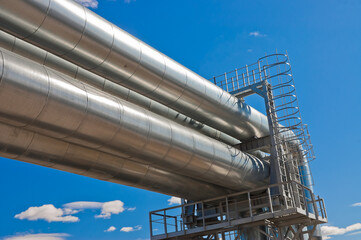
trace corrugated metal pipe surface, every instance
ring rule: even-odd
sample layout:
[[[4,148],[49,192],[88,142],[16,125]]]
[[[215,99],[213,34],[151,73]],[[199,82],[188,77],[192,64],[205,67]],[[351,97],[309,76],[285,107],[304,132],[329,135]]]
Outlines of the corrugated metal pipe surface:
[[[0,2],[0,28],[22,39],[40,47],[99,75],[164,104],[194,119],[230,135],[240,140],[246,140],[255,137],[262,137],[269,134],[267,119],[264,115],[198,75],[102,18],[86,8],[70,0],[12,0]]]
[[[116,183],[144,189],[174,196],[183,197],[190,199],[205,199],[229,193],[226,189],[202,182],[194,179],[154,168],[148,165],[138,163],[130,159],[126,159],[74,144],[42,135],[34,132],[0,123],[0,152],[1,156],[56,169]]]
[[[221,186],[236,191],[266,185],[269,175],[269,166],[251,155],[245,154],[225,144],[185,127],[165,118],[78,81],[21,57],[15,55],[5,50],[1,50],[0,66],[0,121],[13,126],[20,127],[52,137],[122,157],[126,155],[140,159],[146,164],[185,176]]]
[[[48,67],[67,75],[80,81],[85,82],[99,89],[121,98],[174,121],[185,126],[190,127],[208,136],[228,144],[232,146],[238,144],[238,140],[220,131],[192,119],[160,103],[150,99],[142,95],[131,90],[88,71],[48,52],[0,30],[0,47],[8,50]]]

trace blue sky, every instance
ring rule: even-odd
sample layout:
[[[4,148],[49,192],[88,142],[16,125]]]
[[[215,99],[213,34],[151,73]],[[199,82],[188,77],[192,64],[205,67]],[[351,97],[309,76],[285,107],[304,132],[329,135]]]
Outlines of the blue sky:
[[[312,164],[316,193],[325,198],[330,223],[322,229],[334,240],[348,239],[353,240],[361,239],[361,204],[357,205],[361,200],[361,158],[358,149],[361,145],[361,43],[361,0],[300,1],[230,0],[225,1],[217,0],[97,0],[87,0],[93,10],[110,21],[203,76],[208,78],[255,61],[266,53],[273,53],[276,49],[280,52],[287,50],[290,56],[300,105],[304,122],[309,125],[317,159]],[[1,189],[0,239],[80,240],[103,239],[149,239],[148,211],[168,207],[170,196],[145,191],[7,159],[1,159],[0,177]],[[66,210],[72,213],[73,218],[64,218]],[[262,108],[260,102],[249,103],[253,106]],[[111,225],[117,230],[105,232]]]

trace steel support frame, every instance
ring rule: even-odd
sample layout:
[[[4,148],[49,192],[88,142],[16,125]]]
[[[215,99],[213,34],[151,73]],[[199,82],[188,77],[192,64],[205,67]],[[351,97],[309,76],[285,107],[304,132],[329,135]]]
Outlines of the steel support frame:
[[[270,132],[270,136],[263,139],[254,139],[248,142],[241,143],[236,147],[245,151],[258,150],[270,146],[270,167],[271,169],[270,182],[267,193],[269,200],[270,210],[273,214],[273,205],[284,205],[286,211],[290,207],[298,207],[302,206],[302,197],[306,216],[309,214],[307,200],[304,193],[305,186],[298,187],[301,181],[298,182],[299,177],[289,176],[296,170],[289,167],[283,155],[284,151],[288,151],[288,146],[283,146],[277,142],[277,130],[274,124],[277,123],[277,115],[273,105],[272,87],[267,80],[267,72],[259,66],[260,81],[256,82],[255,78],[252,84],[248,81],[249,85],[242,87],[230,92],[233,95],[241,100],[245,97],[256,93],[264,99]],[[281,225],[265,220],[264,225],[250,224],[234,226],[230,224],[227,228],[213,232],[206,231],[204,217],[202,223],[205,235],[200,234],[193,238],[176,238],[179,239],[219,239],[219,233],[222,237],[222,240],[231,240],[230,238],[225,238],[228,233],[236,231],[238,233],[233,239],[251,240],[242,236],[250,227],[269,240],[273,239],[282,240],[304,240],[304,236],[308,235],[308,239],[314,239],[312,238],[317,226],[321,222],[312,222],[312,224],[298,221],[291,221],[285,225]],[[316,200],[311,191],[312,200],[312,204],[314,208],[316,217],[318,220],[318,214],[316,204],[320,199]],[[252,207],[250,194],[248,192],[248,199],[250,211],[249,214],[252,218]],[[321,214],[323,219],[327,219],[326,210],[322,209]],[[271,198],[271,195],[278,195],[282,197],[277,200]],[[292,206],[288,205],[287,197],[291,198]],[[227,221],[229,222],[228,200],[227,203]],[[202,216],[204,216],[204,207],[202,207]],[[305,226],[314,226],[311,230]],[[225,73],[226,85],[227,87],[227,76]],[[233,90],[235,88],[232,77]],[[280,161],[284,161],[282,167]],[[183,232],[185,230],[183,222]],[[265,229],[260,229],[262,225]],[[297,184],[293,181],[297,180]],[[322,199],[321,204],[324,204]],[[262,72],[264,75],[262,78]],[[243,74],[243,80],[245,79]],[[300,188],[302,191],[298,191]]]

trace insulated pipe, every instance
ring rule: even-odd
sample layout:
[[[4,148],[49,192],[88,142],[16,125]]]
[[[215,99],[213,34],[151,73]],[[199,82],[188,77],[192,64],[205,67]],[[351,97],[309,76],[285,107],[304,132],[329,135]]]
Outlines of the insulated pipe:
[[[88,9],[70,0],[13,0],[0,2],[0,28],[22,39],[40,47],[103,77],[113,81],[174,109],[194,119],[230,135],[242,141],[269,135],[268,121],[264,115],[198,75],[107,21]]]
[[[78,80],[85,82],[99,89],[126,100],[148,110],[170,119],[180,124],[194,129],[208,136],[232,146],[240,143],[238,140],[220,131],[192,119],[174,110],[144,96],[106,79],[88,71],[48,52],[0,30],[0,47],[13,52],[17,54],[60,72]]]
[[[0,156],[52,168],[102,180],[116,183],[179,197],[185,197],[189,199],[200,200],[228,194],[230,192],[225,189],[190,178],[185,177],[154,168],[148,165],[142,164],[135,162],[131,159],[127,159],[100,152],[99,151],[45,136],[38,133],[0,123]]]
[[[80,82],[46,68],[29,60],[15,55],[4,50],[0,50],[0,121],[14,126],[21,127],[55,138],[78,144],[101,151],[117,155],[127,154],[155,167],[217,185],[237,191],[265,185],[269,175],[269,166],[251,155],[245,154],[229,146],[153,113]]]

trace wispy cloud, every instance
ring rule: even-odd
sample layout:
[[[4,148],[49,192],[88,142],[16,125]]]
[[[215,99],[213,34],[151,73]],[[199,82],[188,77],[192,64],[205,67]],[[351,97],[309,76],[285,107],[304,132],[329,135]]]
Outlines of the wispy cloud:
[[[137,207],[125,208],[123,202],[119,200],[113,200],[115,201],[103,202],[98,202],[84,201],[74,202],[68,203],[63,205],[63,208],[57,208],[52,204],[47,204],[40,206],[34,206],[30,207],[26,210],[14,216],[15,218],[23,220],[25,219],[30,221],[43,220],[50,222],[78,222],[79,218],[73,215],[87,209],[100,209],[100,214],[96,215],[95,214],[95,218],[102,218],[106,219],[110,218],[112,214],[118,214],[124,212],[125,210],[130,211],[134,211]]]
[[[332,236],[339,235],[343,235],[347,233],[356,231],[361,229],[361,223],[357,223],[346,227],[347,228],[341,228],[333,226],[322,226],[321,229],[322,235],[324,238],[325,239],[331,239]]]
[[[128,4],[132,2],[135,2],[137,0],[124,0],[124,2]]]
[[[168,199],[168,205],[180,205],[181,203],[181,199],[177,197],[173,197],[175,196],[171,197],[172,198]]]
[[[83,210],[86,209],[100,209],[102,207],[103,203],[101,202],[82,201],[77,201],[79,202],[74,202],[68,203],[63,205],[64,208],[71,209]]]
[[[347,234],[349,236],[357,235],[361,234],[361,231],[356,231],[358,232],[355,232]]]
[[[117,229],[113,226],[111,226],[106,230],[103,232],[112,232],[116,230]]]
[[[63,233],[57,233],[45,234],[41,233],[43,234],[30,234],[20,235],[5,237],[4,240],[64,240],[71,235]]]
[[[138,225],[134,227],[123,227],[119,230],[122,232],[129,232],[138,231],[142,229],[142,226]]]
[[[354,207],[361,207],[361,202],[357,202],[359,203],[355,203],[350,206]]]
[[[255,32],[251,32],[250,31],[249,36],[256,37],[265,37],[268,35],[258,32],[260,31],[253,31]]]
[[[124,204],[122,201],[118,200],[113,200],[115,201],[103,202],[89,202],[85,201],[73,202],[65,204],[62,206],[68,209],[78,210],[78,211],[86,209],[101,209],[101,213],[100,214],[95,216],[97,218],[110,218],[112,214],[117,214],[121,213],[125,211]],[[131,211],[135,210],[135,208],[130,208],[129,211]]]
[[[44,220],[50,222],[75,222],[79,221],[79,218],[71,215],[71,211],[68,210],[64,211],[63,209],[54,207],[55,206],[51,204],[47,204],[39,207],[29,207],[27,210],[15,215],[15,218],[23,220],[26,219],[32,221],[40,220]]]
[[[96,0],[75,0],[75,1],[84,6],[87,7],[95,9],[98,7],[98,1]]]

